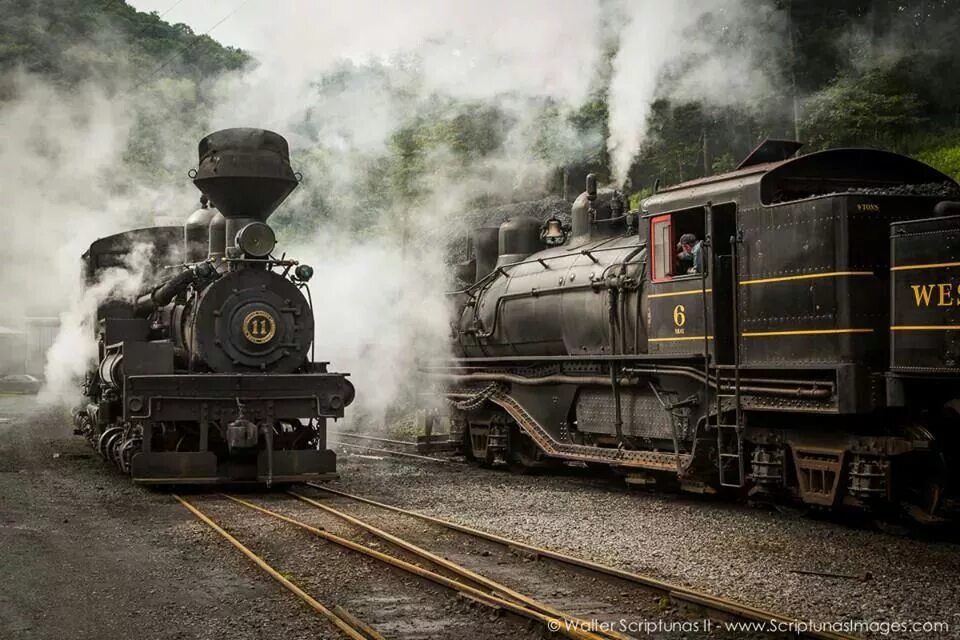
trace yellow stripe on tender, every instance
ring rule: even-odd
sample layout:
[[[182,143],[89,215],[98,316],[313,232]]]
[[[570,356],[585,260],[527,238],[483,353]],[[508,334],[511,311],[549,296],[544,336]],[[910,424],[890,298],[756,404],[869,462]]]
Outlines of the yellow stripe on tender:
[[[680,291],[662,293],[652,294],[648,296],[649,299],[658,298],[688,295],[707,293],[712,293],[712,289],[708,287],[705,291],[701,289],[684,290]]]
[[[893,331],[933,331],[940,330],[944,331],[951,330],[960,330],[960,325],[910,325],[906,326],[892,326],[889,328]]]
[[[651,342],[658,342],[681,341],[687,341],[698,340],[703,341],[704,339],[709,340],[713,340],[713,336],[677,336],[679,337],[659,338],[649,338],[648,341]]]
[[[930,268],[938,268],[955,267],[960,266],[960,262],[949,262],[945,263],[935,263],[911,265],[902,265],[889,268],[892,271],[897,271],[912,270]]]
[[[760,284],[813,279],[852,276],[874,276],[874,271],[844,271],[840,272],[818,273],[779,277],[750,280],[745,280],[740,282],[741,286]]]
[[[868,328],[852,328],[848,329],[834,329],[812,330],[795,330],[783,331],[761,332],[745,332],[740,335],[743,337],[789,336],[804,335],[829,335],[844,334],[873,333],[875,330]]]

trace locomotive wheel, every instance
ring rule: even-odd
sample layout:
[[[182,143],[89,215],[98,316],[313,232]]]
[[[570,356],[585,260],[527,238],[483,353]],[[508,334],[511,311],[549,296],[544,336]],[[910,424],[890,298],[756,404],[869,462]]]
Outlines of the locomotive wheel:
[[[104,459],[110,460],[109,450],[107,447],[109,440],[116,434],[120,434],[123,430],[119,427],[111,427],[102,432],[96,442],[96,449]]]
[[[888,510],[898,511],[897,507],[911,519],[921,524],[929,524],[939,520],[937,514],[941,507],[949,481],[949,464],[942,453],[933,450],[925,452],[915,452],[902,455],[892,459],[891,487],[894,492],[886,506]]]
[[[113,462],[117,467],[123,469],[119,457],[119,450],[123,440],[123,432],[118,430],[118,431],[110,435],[104,445],[109,460]]]
[[[517,426],[512,426],[510,432],[510,448],[508,458],[508,466],[511,472],[522,475],[534,473],[543,470],[559,466],[560,462],[545,457],[532,439],[520,430]]]
[[[119,445],[117,455],[118,459],[117,462],[123,472],[130,473],[130,465],[133,455],[142,445],[142,438],[135,437],[125,441]]]

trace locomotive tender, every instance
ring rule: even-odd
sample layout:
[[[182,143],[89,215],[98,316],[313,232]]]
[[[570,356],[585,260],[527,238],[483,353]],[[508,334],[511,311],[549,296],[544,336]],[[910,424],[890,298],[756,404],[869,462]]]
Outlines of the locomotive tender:
[[[799,143],[767,140],[734,171],[665,188],[643,202],[641,211],[629,211],[620,192],[596,189],[594,180],[572,205],[572,222],[518,218],[472,233],[472,261],[460,266],[459,276],[470,284],[455,294],[454,361],[430,368],[453,407],[452,423],[468,455],[484,464],[502,462],[525,468],[575,461],[621,471],[632,484],[663,483],[699,493],[741,492],[761,501],[796,500],[820,508],[897,509],[928,522],[945,516],[958,481],[960,405],[960,215],[959,190],[954,180],[919,162],[890,152],[840,148],[796,157]],[[679,262],[676,242],[687,233],[701,240],[701,272]]]
[[[114,269],[130,267],[135,255],[144,255],[149,263],[144,275],[147,285],[135,298],[101,300],[97,309],[96,337],[99,350],[98,366],[87,374],[84,386],[85,404],[75,412],[75,427],[104,456],[141,484],[273,483],[313,480],[336,473],[336,455],[326,448],[326,419],[342,417],[355,394],[346,374],[327,372],[326,363],[312,361],[314,322],[308,285],[313,269],[292,260],[273,258],[276,239],[266,220],[299,183],[290,166],[287,141],[275,133],[257,129],[228,129],[208,135],[199,143],[199,167],[190,174],[202,194],[202,208],[189,217],[184,227],[154,227],[122,233],[95,241],[84,255],[86,284],[94,287]]]

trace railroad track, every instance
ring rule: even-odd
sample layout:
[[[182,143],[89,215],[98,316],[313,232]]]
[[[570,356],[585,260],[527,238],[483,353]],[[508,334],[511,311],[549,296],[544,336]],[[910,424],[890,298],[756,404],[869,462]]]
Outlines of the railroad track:
[[[291,580],[271,566],[265,560],[242,543],[199,509],[188,501],[179,496],[174,494],[174,498],[199,519],[224,538],[259,567],[285,588],[302,600],[310,607],[325,618],[352,640],[382,640],[383,636],[364,623],[341,607],[329,608],[312,597]]]
[[[805,638],[823,640],[850,640],[853,636],[805,628],[804,624],[794,618],[663,581],[656,578],[611,567],[549,549],[539,547],[449,521],[333,489],[314,483],[306,483],[312,488],[343,500],[373,508],[369,513],[379,512],[400,515],[431,526],[434,531],[426,534],[428,538],[439,530],[463,536],[475,550],[477,543],[492,545],[533,560],[544,560],[563,570],[616,585],[628,585],[659,597],[681,608],[701,613],[719,621],[741,621],[765,626],[771,631],[767,633],[754,632],[760,636]],[[365,530],[376,537],[396,545],[411,544],[356,516],[295,492],[299,499]],[[788,633],[775,633],[774,629],[791,629],[800,631]],[[508,593],[501,584],[498,588],[488,583],[489,588]],[[432,562],[431,556],[440,556],[428,553],[422,557]]]
[[[462,462],[453,459],[428,456],[410,452],[416,450],[417,443],[413,442],[358,434],[338,431],[330,431],[329,433],[337,438],[337,446],[373,453],[376,453],[443,464],[462,464]],[[344,438],[385,445],[380,447],[376,447],[352,442],[343,442]],[[397,446],[409,450],[397,450]]]
[[[457,564],[435,556],[425,555],[413,545],[398,538],[393,542],[402,553],[388,554],[356,538],[333,533],[326,527],[305,522],[305,517],[294,517],[260,504],[269,497],[275,503],[277,496],[259,497],[256,501],[231,495],[223,495],[215,499],[201,496],[204,506],[175,495],[182,505],[275,580],[335,626],[344,636],[356,640],[378,640],[386,637],[541,638],[544,630],[574,640],[625,640],[625,634],[591,631],[589,622],[473,573]],[[292,578],[293,569],[288,566],[282,571],[268,562],[264,553],[258,553],[227,529],[246,530],[249,537],[257,537],[261,546],[266,538],[275,538],[277,534],[273,529],[260,530],[258,537],[250,535],[251,517],[284,523],[313,538],[332,544],[365,560],[385,565],[396,571],[456,594],[465,602],[482,608],[482,612],[471,608],[454,614],[455,620],[437,636],[417,629],[403,629],[381,609],[367,605],[366,614],[361,616],[342,606],[325,604]],[[281,500],[278,506],[289,512],[294,505],[309,505],[307,516],[318,513],[317,502],[303,496]],[[378,584],[367,585],[372,589],[397,578],[381,571],[371,573]],[[392,627],[397,633],[391,635],[379,627],[375,619],[380,614],[385,627]],[[304,552],[302,536],[293,547],[293,555]],[[215,518],[204,511],[214,506],[221,516]],[[309,581],[308,570],[301,567],[297,572],[305,575],[301,580]],[[224,508],[227,503],[238,507],[228,515]],[[394,600],[396,595],[385,597],[381,595],[375,601]],[[233,526],[224,526],[223,519],[232,520]],[[237,521],[238,509],[247,516]],[[438,609],[450,608],[440,601]],[[278,555],[275,543],[271,554]],[[499,616],[491,619],[490,612]]]
[[[319,494],[309,495],[306,487],[284,494],[197,496],[190,501],[175,496],[194,515],[350,639],[447,637],[458,638],[540,638],[544,634],[581,640],[624,640],[643,636],[734,638],[794,637],[839,640],[849,636],[811,630],[788,634],[798,623],[789,617],[521,542],[387,504],[309,483]],[[409,619],[421,615],[433,611],[428,634]],[[456,594],[459,609],[450,614],[450,599],[441,592]],[[400,603],[399,612],[384,609],[383,602]],[[730,622],[755,623],[754,627],[729,627]],[[345,585],[353,585],[354,593],[343,593]]]

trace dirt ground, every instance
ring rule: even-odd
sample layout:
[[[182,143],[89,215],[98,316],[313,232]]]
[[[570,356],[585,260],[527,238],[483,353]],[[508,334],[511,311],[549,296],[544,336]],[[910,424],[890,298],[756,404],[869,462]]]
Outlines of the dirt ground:
[[[198,534],[220,540],[166,493],[140,488],[106,465],[81,439],[71,434],[69,416],[38,412],[31,396],[0,396],[0,638],[12,640],[29,639],[157,639],[230,638],[236,640],[271,637],[289,639],[338,637],[329,626],[226,543],[195,545]]]

